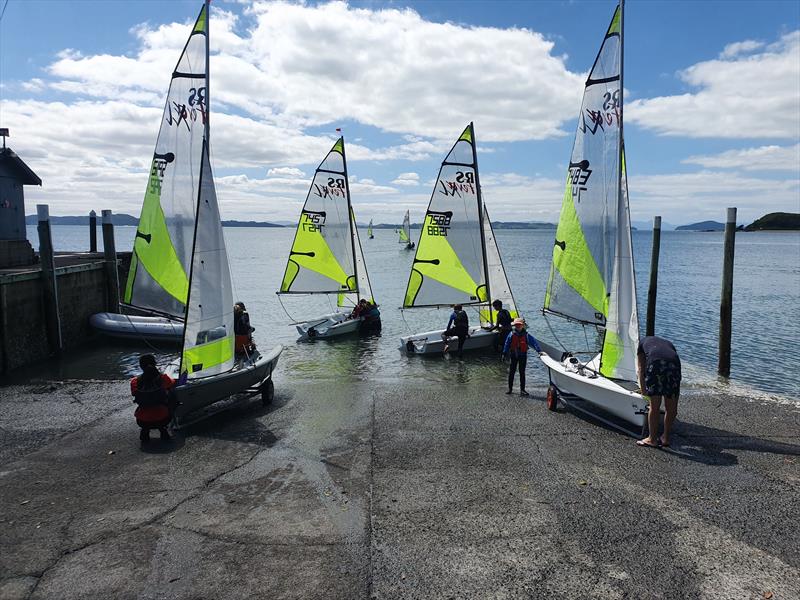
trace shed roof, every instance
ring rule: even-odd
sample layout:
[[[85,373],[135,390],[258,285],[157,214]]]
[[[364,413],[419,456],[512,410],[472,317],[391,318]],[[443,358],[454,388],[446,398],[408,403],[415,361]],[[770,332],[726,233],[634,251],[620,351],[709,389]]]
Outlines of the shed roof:
[[[5,167],[15,174],[22,184],[27,185],[41,185],[42,181],[26,164],[21,158],[9,148],[4,148],[0,150],[0,167]]]

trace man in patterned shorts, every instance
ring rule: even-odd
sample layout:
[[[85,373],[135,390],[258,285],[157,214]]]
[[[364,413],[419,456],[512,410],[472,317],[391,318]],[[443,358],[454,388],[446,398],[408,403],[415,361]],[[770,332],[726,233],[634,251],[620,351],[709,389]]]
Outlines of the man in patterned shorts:
[[[637,352],[639,382],[641,393],[649,397],[649,406],[648,418],[649,436],[636,442],[641,446],[670,446],[670,434],[677,412],[681,378],[681,362],[674,345],[667,340],[654,336],[648,336],[641,339]],[[660,438],[658,436],[661,399],[663,398],[665,407],[664,431]]]

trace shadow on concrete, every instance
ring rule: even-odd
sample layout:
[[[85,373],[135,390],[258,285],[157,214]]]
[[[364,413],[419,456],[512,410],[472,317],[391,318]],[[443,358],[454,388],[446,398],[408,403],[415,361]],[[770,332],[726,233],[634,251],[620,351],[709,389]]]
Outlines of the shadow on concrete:
[[[179,432],[173,432],[169,441],[160,441],[158,432],[151,434],[151,441],[144,443],[140,442],[140,448],[143,453],[150,454],[168,454],[179,451],[185,444],[185,438],[183,434]]]
[[[276,394],[271,404],[265,406],[261,403],[260,395],[249,397],[236,397],[217,403],[193,416],[191,422],[181,427],[180,434],[185,437],[194,436],[249,443],[267,448],[271,447],[280,439],[259,419],[283,407],[291,400],[292,393]]]
[[[661,450],[677,457],[711,466],[729,466],[738,464],[738,456],[725,450],[745,450],[760,453],[777,454],[791,456],[800,456],[800,445],[786,443],[755,437],[682,421],[678,418],[675,423],[670,447]],[[599,409],[594,416],[578,410],[573,410],[561,403],[557,410],[561,412],[568,412],[586,423],[637,439],[645,435],[647,431],[637,431],[629,424]],[[533,399],[544,405],[544,398],[537,397]]]

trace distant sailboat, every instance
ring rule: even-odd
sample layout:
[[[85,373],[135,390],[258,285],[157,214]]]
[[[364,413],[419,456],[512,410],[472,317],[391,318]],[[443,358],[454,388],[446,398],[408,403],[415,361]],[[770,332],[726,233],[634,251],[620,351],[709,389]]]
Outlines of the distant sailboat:
[[[496,312],[490,304],[495,300],[501,300],[513,317],[518,317],[517,311],[483,199],[479,181],[473,124],[469,123],[442,163],[424,220],[403,303],[404,308],[427,307],[448,307],[454,304],[478,306],[480,326],[472,326],[463,348],[467,350],[493,346],[497,333],[491,330],[496,321]],[[401,350],[409,354],[434,354],[444,352],[443,329],[401,337]]]
[[[410,236],[410,220],[409,211],[406,211],[403,222],[402,227],[398,230],[399,238],[398,243],[405,244],[406,249],[413,249],[415,246],[414,242],[411,241]]]
[[[317,169],[302,210],[280,289],[278,294],[337,294],[339,311],[295,324],[301,339],[328,338],[358,331],[364,320],[363,316],[353,319],[347,317],[362,298],[375,305],[351,204],[343,137],[340,137]]]
[[[545,355],[540,358],[549,371],[551,386],[548,392],[548,405],[553,408],[560,394],[576,396],[632,424],[643,426],[648,408],[648,402],[638,393],[636,355],[639,336],[622,118],[623,68],[623,20],[624,4],[619,2],[586,83],[576,136],[568,169],[565,192],[553,250],[551,270],[545,296],[543,312],[600,329],[603,339],[600,350],[586,364],[571,356],[566,357]]]
[[[371,219],[368,225],[367,231],[369,238],[370,239],[374,239],[373,230],[373,222]]]
[[[208,2],[202,8],[173,73],[153,158],[124,293],[124,301],[129,307],[181,323],[182,350],[179,359],[171,366],[172,374],[180,383],[174,388],[178,402],[175,416],[180,417],[238,392],[261,390],[266,400],[272,393],[271,374],[281,352],[280,345],[264,357],[256,351],[241,360],[235,361],[232,283],[209,156]]]

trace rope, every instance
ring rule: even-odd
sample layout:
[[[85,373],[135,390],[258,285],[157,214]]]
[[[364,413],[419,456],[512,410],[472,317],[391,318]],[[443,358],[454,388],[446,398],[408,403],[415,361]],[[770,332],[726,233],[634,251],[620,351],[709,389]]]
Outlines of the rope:
[[[563,351],[567,351],[566,347],[560,340],[553,329],[546,314],[543,315],[543,316],[546,323],[551,334]]]
[[[287,316],[289,318],[290,322],[289,324],[294,325],[298,323],[289,313],[286,309],[283,303],[279,294],[276,294],[277,297],[280,305],[284,312]]]
[[[400,310],[401,316],[402,319],[408,331],[408,332],[413,334],[413,332],[405,319],[404,314],[404,309],[401,308]]]

